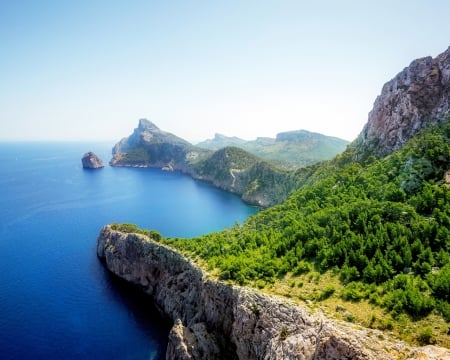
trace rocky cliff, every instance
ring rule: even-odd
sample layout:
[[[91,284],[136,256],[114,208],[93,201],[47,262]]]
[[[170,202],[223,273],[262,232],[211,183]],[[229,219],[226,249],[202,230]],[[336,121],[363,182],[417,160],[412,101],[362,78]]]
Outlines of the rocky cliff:
[[[389,340],[378,331],[359,328],[350,324],[334,322],[286,300],[268,296],[246,288],[233,286],[214,280],[192,262],[174,250],[162,245],[143,235],[116,231],[110,226],[105,226],[101,231],[98,238],[97,254],[111,272],[140,287],[153,298],[157,307],[171,318],[174,325],[169,335],[166,359],[382,359],[450,359],[450,354],[448,350],[431,346],[420,348],[414,348],[399,342]]]
[[[367,123],[356,141],[356,145],[360,152],[372,153],[378,156],[384,156],[399,148],[418,132],[433,123],[437,123],[446,120],[450,107],[450,46],[446,51],[435,58],[427,57],[415,60],[407,67],[384,85],[380,95],[376,98],[373,109],[369,114]]]
[[[103,162],[97,155],[92,152],[88,152],[83,155],[82,160],[81,158],[83,168],[90,169],[95,169],[102,168],[104,167]]]

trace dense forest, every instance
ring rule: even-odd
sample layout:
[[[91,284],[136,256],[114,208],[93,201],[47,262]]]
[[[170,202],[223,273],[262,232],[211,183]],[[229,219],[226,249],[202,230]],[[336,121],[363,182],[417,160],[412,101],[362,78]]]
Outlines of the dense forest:
[[[243,224],[237,224],[230,229],[191,239],[158,239],[205,263],[211,273],[216,275],[222,280],[269,289],[289,277],[292,286],[302,287],[303,283],[294,279],[311,279],[312,274],[318,278],[327,274],[337,280],[336,285],[328,285],[317,291],[301,296],[299,300],[321,302],[332,296],[344,302],[365,302],[376,308],[381,309],[394,321],[406,318],[410,321],[418,321],[432,315],[441,319],[448,328],[450,320],[450,189],[444,177],[450,165],[450,123],[424,130],[401,149],[382,159],[368,155],[356,162],[355,150],[350,147],[334,159],[297,171],[298,183],[304,184],[282,203],[253,215]],[[433,328],[427,326],[415,340],[424,343],[434,342]],[[449,347],[444,328],[439,330],[445,337],[438,342]]]

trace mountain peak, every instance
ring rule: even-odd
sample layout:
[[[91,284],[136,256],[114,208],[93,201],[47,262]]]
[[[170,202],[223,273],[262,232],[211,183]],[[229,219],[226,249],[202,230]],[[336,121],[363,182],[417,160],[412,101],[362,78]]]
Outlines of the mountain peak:
[[[417,59],[383,86],[381,93],[376,99],[372,110],[369,114],[367,123],[355,143],[361,152],[374,154],[378,156],[384,156],[401,147],[419,131],[433,124],[445,121],[450,109],[450,46],[446,51],[434,58],[428,57]]]
[[[141,118],[140,120],[139,118],[138,129],[142,131],[147,130],[159,130],[159,129],[154,123],[149,120],[145,118]]]

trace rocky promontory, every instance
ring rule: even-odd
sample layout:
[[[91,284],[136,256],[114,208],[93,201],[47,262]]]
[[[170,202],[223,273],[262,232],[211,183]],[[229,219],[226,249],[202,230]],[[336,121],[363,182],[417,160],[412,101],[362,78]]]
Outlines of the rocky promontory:
[[[88,169],[94,169],[103,168],[104,166],[103,162],[97,155],[92,152],[88,152],[83,155],[82,160],[81,158],[83,168]]]
[[[103,227],[98,237],[97,254],[111,272],[137,286],[152,297],[157,307],[172,320],[174,325],[169,335],[166,359],[351,359],[450,359],[450,350],[431,346],[416,348],[395,340],[389,340],[386,335],[376,330],[360,328],[355,325],[330,320],[319,314],[314,314],[307,308],[280,298],[269,296],[248,288],[230,285],[216,280],[190,260],[178,252],[157,242],[142,234],[120,232],[110,225]]]

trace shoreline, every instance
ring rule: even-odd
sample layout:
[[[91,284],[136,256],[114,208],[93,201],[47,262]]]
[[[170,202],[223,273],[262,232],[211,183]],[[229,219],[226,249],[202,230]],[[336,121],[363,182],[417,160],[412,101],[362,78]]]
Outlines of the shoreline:
[[[415,347],[394,339],[388,339],[386,334],[377,330],[367,329],[325,318],[323,314],[312,313],[308,308],[300,306],[286,299],[263,294],[254,289],[232,285],[212,279],[192,261],[177,251],[140,234],[119,232],[107,225],[101,229],[98,239],[97,254],[109,271],[139,287],[153,299],[156,305],[174,324],[168,338],[166,359],[261,359],[265,358],[278,359],[316,358],[321,359],[399,359],[443,359],[450,356],[450,350],[433,346]]]

